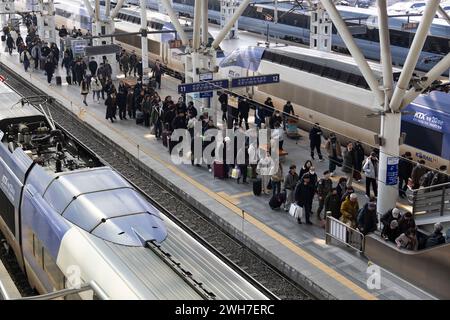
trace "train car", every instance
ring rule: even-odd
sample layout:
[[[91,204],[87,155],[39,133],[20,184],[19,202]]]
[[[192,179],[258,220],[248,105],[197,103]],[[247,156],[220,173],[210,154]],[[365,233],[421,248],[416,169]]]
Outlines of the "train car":
[[[26,102],[20,103],[19,96],[4,84],[0,84],[0,95],[2,99],[0,106],[0,226],[31,286],[42,294],[89,284],[98,289],[101,299],[267,299],[267,294],[216,256],[203,245],[169,219],[118,173],[101,162],[94,154],[62,128],[56,126],[49,111],[41,107],[42,113]],[[90,290],[71,298],[91,299],[96,297]]]
[[[321,52],[305,48],[286,46],[264,49],[256,74],[280,74],[281,83],[258,86],[254,94],[255,101],[264,101],[267,96],[272,97],[275,105],[281,109],[286,100],[292,101],[296,114],[301,118],[300,125],[304,130],[309,130],[312,123],[319,122],[322,127],[332,131],[340,133],[341,142],[352,140],[355,136],[361,141],[369,145],[374,145],[374,135],[380,132],[380,117],[367,117],[378,109],[376,100],[353,58],[341,54]],[[414,112],[415,116],[404,115],[402,130],[406,133],[407,141],[401,148],[402,152],[410,150],[416,159],[423,158],[430,167],[436,168],[440,165],[449,165],[448,145],[449,127],[444,125],[448,121],[450,94],[442,92],[432,92],[420,96],[409,108],[424,108],[430,110],[429,114],[422,111]],[[227,71],[231,74],[245,74],[245,69],[239,66],[227,67],[224,59],[222,66],[223,71]],[[382,68],[378,63],[370,62],[369,65],[378,81],[382,84]],[[414,126],[421,126],[421,132],[429,132],[418,136]],[[393,68],[394,78],[398,75],[401,70]],[[429,125],[424,122],[428,120],[416,121],[419,116],[429,120]],[[427,137],[436,138],[436,142],[430,142]],[[239,57],[231,60],[240,61],[246,60]],[[412,120],[414,124],[409,125]]]

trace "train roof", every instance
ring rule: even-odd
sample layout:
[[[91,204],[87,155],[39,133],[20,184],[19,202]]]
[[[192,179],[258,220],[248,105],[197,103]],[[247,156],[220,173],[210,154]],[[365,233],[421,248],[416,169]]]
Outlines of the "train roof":
[[[163,222],[158,210],[140,196],[132,186],[117,173],[108,167],[101,167],[92,169],[72,171],[59,174],[46,187],[43,197],[50,203],[56,211],[66,219],[86,231],[108,241],[130,246],[142,246],[147,241],[154,240],[161,243],[167,235]]]
[[[427,94],[422,94],[417,97],[413,102],[414,105],[431,110],[436,111],[449,117],[450,117],[450,94],[445,92],[437,91],[432,91]]]
[[[378,23],[377,18],[378,14],[376,8],[360,8],[348,6],[336,6],[341,15],[345,19],[354,19],[356,20],[361,19],[361,23],[369,26],[370,27],[378,27]],[[448,38],[450,37],[450,27],[445,19],[435,18],[431,26],[429,34],[433,36]],[[416,29],[408,30],[403,30],[403,23],[410,22],[420,22],[421,17],[417,16],[417,17],[412,16],[413,17],[391,17],[389,20],[389,28],[393,30],[406,31],[414,33]],[[283,12],[291,11],[295,14],[306,15],[310,15],[310,10],[306,8],[306,9],[299,8],[293,9],[293,5],[289,3],[280,3],[276,6],[278,11]],[[255,7],[265,8],[270,10],[274,10],[274,5],[265,3],[263,4],[254,4]]]
[[[20,119],[21,118],[40,117],[41,118],[43,117],[41,113],[36,110],[32,105],[26,104],[22,106],[19,102],[20,102],[21,97],[4,83],[0,81],[0,125],[3,120],[16,118]],[[1,130],[1,124],[0,127]]]

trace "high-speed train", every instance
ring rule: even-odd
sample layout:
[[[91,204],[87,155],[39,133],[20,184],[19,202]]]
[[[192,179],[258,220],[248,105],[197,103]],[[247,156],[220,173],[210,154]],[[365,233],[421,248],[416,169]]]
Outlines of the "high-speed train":
[[[374,135],[380,133],[380,117],[368,117],[378,107],[375,98],[353,58],[341,54],[322,52],[305,48],[289,46],[268,48],[261,48],[260,60],[255,56],[254,64],[260,62],[255,74],[280,74],[280,83],[258,86],[253,98],[258,101],[264,101],[267,96],[271,96],[275,106],[281,109],[287,100],[292,102],[296,114],[300,119],[300,126],[308,131],[312,123],[319,122],[322,127],[340,134],[341,143],[357,138],[368,145],[374,145]],[[406,113],[402,117],[402,130],[406,135],[405,143],[401,147],[401,151],[411,151],[415,159],[424,159],[430,167],[436,168],[443,164],[450,166],[450,108],[450,93],[433,91],[429,93],[420,95],[415,101],[405,108]],[[245,69],[232,61],[245,61],[234,56],[227,67],[226,59],[222,61],[221,68],[222,72],[228,70],[229,74],[245,74]],[[368,63],[381,86],[382,82],[382,69],[380,64],[373,62]],[[394,79],[401,70],[394,68]],[[443,85],[450,87],[448,80],[443,80]],[[241,54],[249,56],[244,49]]]
[[[310,12],[306,9],[298,9],[292,10],[292,4],[278,3],[279,19],[277,24],[266,19],[274,16],[274,5],[255,2],[252,6],[250,4],[239,19],[239,28],[245,30],[264,35],[268,32],[269,36],[305,44],[309,44],[310,32],[309,24]],[[338,6],[338,10],[350,26],[363,26],[354,35],[355,41],[367,59],[380,61],[379,35],[376,9],[366,9],[343,6]],[[429,70],[442,58],[445,53],[450,51],[450,27],[444,19],[435,19],[431,27],[416,69],[425,72]],[[417,17],[397,17],[389,19],[390,37],[393,65],[402,66],[407,56],[416,29],[408,29],[404,27],[410,22],[418,22]],[[91,18],[84,7],[83,1],[72,1],[62,0],[55,4],[56,14],[62,21],[59,25],[64,24],[87,30],[91,29]],[[121,10],[118,18],[133,24],[140,24],[140,10],[132,4],[139,5],[139,0],[127,0],[128,7]],[[173,0],[173,9],[182,16],[189,18],[193,17],[193,8],[194,0]],[[220,24],[220,2],[215,0],[208,1],[209,8],[208,15],[210,23]],[[333,26],[333,51],[347,53],[347,48]],[[160,15],[152,10],[149,14],[149,20],[166,20],[161,25],[154,29],[161,29],[164,24],[170,25],[170,20],[164,15]],[[154,0],[147,0],[147,7],[158,11],[158,3]],[[153,35],[153,41],[161,36]],[[27,4],[32,0],[25,0]],[[187,23],[183,19],[182,24]],[[152,27],[150,21],[148,27]],[[166,37],[163,42],[167,41]]]
[[[262,0],[250,4],[239,19],[239,28],[245,30],[266,35],[268,31],[269,36],[305,44],[309,44],[310,34],[310,10],[300,8],[294,9],[291,3],[278,2],[278,23],[273,23],[274,11],[274,5]],[[337,7],[343,18],[347,20],[348,26],[363,26],[354,35],[355,41],[367,59],[380,61],[379,33],[376,8],[367,9],[344,6]],[[444,19],[435,19],[431,27],[417,66],[419,71],[427,71],[432,68],[443,54],[450,51],[450,27]],[[416,29],[409,29],[405,26],[410,22],[418,22],[421,17],[391,17],[389,21],[391,50],[393,63],[398,66],[402,66],[405,60],[412,42]],[[194,14],[194,0],[173,0],[173,8],[183,16],[192,18]],[[210,0],[208,3],[209,7],[208,16],[211,23],[220,24],[220,0]],[[347,48],[333,26],[333,51],[347,53]],[[147,6],[154,10],[158,10],[158,2],[154,0],[147,0]],[[138,0],[128,0],[128,4],[138,4]]]
[[[28,279],[31,286],[43,294],[90,283],[104,299],[267,299],[264,294],[164,215],[141,195],[132,185],[110,167],[104,166],[98,158],[66,132],[53,123],[51,113],[42,108],[42,113],[28,104],[20,105],[19,96],[4,84],[0,84],[0,95],[2,99],[0,106],[0,228],[14,252],[18,262]],[[93,293],[81,293],[78,298],[93,299]]]

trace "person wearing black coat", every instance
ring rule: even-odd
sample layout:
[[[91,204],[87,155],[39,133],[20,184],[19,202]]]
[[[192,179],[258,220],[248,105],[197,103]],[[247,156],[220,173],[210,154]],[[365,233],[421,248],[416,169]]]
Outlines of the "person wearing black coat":
[[[198,114],[197,110],[194,105],[193,101],[191,101],[188,103],[187,110],[186,109],[187,113],[188,114],[192,114],[193,117],[196,118]]]
[[[79,85],[81,85],[81,82],[83,78],[83,72],[84,74],[83,65],[82,67],[81,61],[78,60],[75,64],[74,67],[74,82],[78,84]]]
[[[339,219],[341,215],[340,210],[341,204],[341,200],[336,188],[332,188],[330,193],[326,196],[324,203],[325,207],[325,213],[330,212],[331,212],[331,216],[336,219]]]
[[[45,70],[47,77],[48,84],[52,84],[51,83],[55,69],[55,66],[52,59],[49,57],[46,61],[45,66]]]
[[[400,158],[398,166],[398,170],[399,182],[398,186],[399,190],[399,195],[402,199],[406,196],[405,192],[407,188],[408,180],[411,176],[413,168],[413,164],[412,160],[413,160],[410,152],[405,152],[405,154]]]
[[[311,156],[311,157],[314,161],[314,149],[316,149],[319,157],[319,161],[323,161],[323,156],[322,156],[320,148],[321,144],[321,139],[323,135],[323,133],[319,126],[319,123],[315,123],[315,124],[309,133],[310,144]]]
[[[239,100],[238,105],[239,121],[239,125],[241,128],[243,120],[245,122],[246,130],[250,129],[249,128],[249,124],[248,121],[250,106],[248,102],[245,98],[240,97]]]
[[[11,35],[12,34],[8,34],[6,42],[9,54],[12,55],[12,52],[14,48],[14,40]]]
[[[98,64],[93,56],[90,62],[89,61],[88,67],[92,76],[96,75],[98,73],[96,73],[98,68]]]
[[[127,91],[125,90],[120,90],[120,86],[118,91],[116,99],[118,108],[119,110],[119,118],[122,120],[126,120],[127,100]]]
[[[303,212],[306,220],[306,224],[312,224],[310,221],[310,215],[312,211],[312,204],[315,192],[315,189],[310,182],[310,178],[308,174],[303,175],[303,182],[299,181],[296,187],[295,192],[295,200],[298,205],[303,208]],[[301,224],[301,219],[302,218],[298,217],[298,223]]]
[[[378,222],[376,209],[376,205],[374,202],[370,202],[364,206],[362,211],[361,214],[362,215],[358,222],[359,224],[358,226],[361,232],[365,235],[366,235],[377,230],[377,224]]]
[[[108,94],[105,104],[107,106],[106,111],[106,119],[110,119],[110,120],[113,124],[116,118],[115,113],[116,115],[117,104],[116,95],[114,91],[112,94]]]
[[[221,107],[222,115],[222,121],[227,121],[227,115],[228,99],[228,95],[224,92],[222,92],[218,99],[220,103]]]
[[[362,144],[358,141],[356,141],[353,148],[354,152],[355,160],[354,170],[359,173],[363,170],[362,169],[364,158],[365,157],[364,150]]]

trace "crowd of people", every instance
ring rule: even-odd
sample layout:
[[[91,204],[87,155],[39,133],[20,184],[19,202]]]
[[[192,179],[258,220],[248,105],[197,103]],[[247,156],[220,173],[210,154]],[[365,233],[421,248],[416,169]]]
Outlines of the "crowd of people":
[[[243,150],[234,149],[234,160],[226,159],[226,151],[221,160],[220,177],[231,177],[246,184],[252,179],[261,183],[261,193],[272,195],[268,204],[274,209],[281,208],[288,212],[293,204],[302,208],[303,216],[297,216],[298,223],[312,224],[313,200],[317,197],[318,205],[315,213],[321,222],[326,212],[352,228],[358,228],[364,235],[377,230],[378,218],[376,206],[379,150],[373,149],[366,158],[363,146],[359,141],[347,143],[344,148],[334,133],[330,133],[326,139],[319,123],[315,123],[309,132],[309,142],[311,161],[317,156],[320,162],[325,160],[321,146],[325,138],[325,149],[328,160],[328,169],[319,177],[312,162],[308,159],[298,171],[294,163],[285,175],[282,164],[275,165],[269,150],[261,150],[260,145],[246,142]],[[153,80],[147,84],[142,83],[142,63],[134,51],[130,53],[123,49],[116,57],[120,67],[126,78],[132,76],[138,79],[133,87],[121,80],[116,87],[112,79],[112,68],[105,56],[99,66],[95,58],[88,61],[81,57],[75,58],[69,46],[63,53],[60,66],[65,69],[67,83],[79,86],[83,103],[88,106],[87,96],[92,92],[92,101],[103,102],[106,106],[105,118],[114,123],[117,119],[117,113],[120,120],[132,119],[148,128],[171,150],[178,141],[170,141],[170,135],[176,128],[190,131],[193,145],[195,137],[194,126],[200,124],[202,137],[207,130],[216,128],[213,119],[206,113],[200,114],[192,101],[186,104],[182,96],[175,103],[170,95],[162,99],[157,90],[161,88],[162,65],[157,60],[153,69]],[[45,70],[49,85],[60,62],[60,53],[56,44],[43,42],[36,33],[36,27],[33,18],[26,18],[28,33],[24,40],[19,33],[14,40],[9,30],[3,29],[9,54],[17,48],[26,72],[29,68]],[[380,217],[383,224],[382,236],[403,248],[414,249],[442,243],[442,226],[435,225],[435,233],[420,244],[416,236],[416,228],[410,212],[400,215],[398,208],[394,208]],[[411,154],[407,151],[402,157],[399,164],[399,196],[404,197],[408,185],[414,188],[431,186],[449,182],[446,166],[441,166],[438,172],[428,171],[423,160],[413,166]],[[295,115],[291,102],[287,101],[282,112],[274,107],[272,100],[269,96],[263,105],[256,106],[254,124],[258,129],[265,125],[271,127],[271,139],[277,141],[279,150],[283,150],[288,121]],[[223,112],[222,119],[235,132],[245,133],[249,128],[250,102],[244,97],[239,97],[237,108],[228,109],[228,93],[222,92],[218,99]],[[362,172],[365,177],[366,202],[360,207],[353,185],[353,181],[362,182]],[[73,29],[70,33],[63,27],[58,31],[61,38],[82,36],[81,30]],[[194,155],[190,158],[193,165],[200,166],[204,163],[211,172],[216,163],[206,163]],[[343,175],[334,186],[331,177],[335,176],[339,166]],[[212,140],[202,142],[202,150],[216,141]],[[225,151],[230,145],[226,138],[223,143]],[[238,163],[238,158],[246,160]]]

